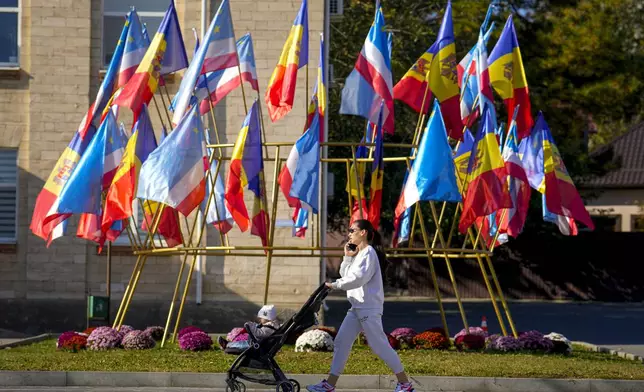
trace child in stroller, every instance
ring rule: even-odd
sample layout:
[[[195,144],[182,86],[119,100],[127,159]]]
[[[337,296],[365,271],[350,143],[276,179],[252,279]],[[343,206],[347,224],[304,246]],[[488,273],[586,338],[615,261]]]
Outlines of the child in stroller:
[[[249,323],[245,323],[245,328],[249,334],[250,347],[243,351],[234,362],[228,372],[228,376],[226,380],[226,392],[243,392],[247,389],[240,379],[265,385],[275,385],[277,392],[300,392],[300,384],[295,380],[286,377],[275,360],[275,356],[288,339],[299,335],[312,326],[317,324],[317,318],[316,314],[330,290],[326,285],[322,284],[315,291],[299,311],[295,314],[270,335],[258,341],[249,328]]]
[[[271,335],[281,326],[277,320],[277,313],[274,305],[264,305],[259,311],[257,315],[257,322],[247,322],[244,324],[244,328],[249,334],[249,339],[251,334],[256,338],[258,342]],[[229,342],[223,336],[219,336],[218,342],[224,351],[229,354],[239,354],[250,347],[250,340],[235,341]]]

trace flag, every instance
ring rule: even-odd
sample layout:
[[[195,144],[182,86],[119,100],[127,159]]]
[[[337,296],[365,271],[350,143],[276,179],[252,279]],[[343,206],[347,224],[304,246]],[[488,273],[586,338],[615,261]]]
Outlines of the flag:
[[[391,135],[394,131],[394,114],[391,57],[389,46],[388,36],[384,30],[385,24],[382,8],[378,6],[376,12],[375,18],[351,74],[346,79],[342,94],[340,113],[345,114],[357,115],[367,119],[374,124],[378,122],[380,104],[384,99],[385,107],[383,130]]]
[[[139,115],[133,127],[134,130],[127,144],[120,163],[106,196],[104,211],[102,222],[102,229],[105,233],[113,222],[129,218],[132,216],[132,203],[136,191],[139,174],[142,163],[145,162],[148,156],[157,146],[153,130],[146,106],[144,106]]]
[[[170,4],[158,29],[149,47],[134,74],[127,83],[118,97],[114,100],[114,104],[131,109],[136,115],[142,109],[142,105],[149,103],[158,86],[160,76],[188,67],[188,62],[176,11],[173,0],[171,0]]]
[[[433,112],[429,120],[407,179],[404,185],[404,189],[395,209],[395,217],[399,217],[409,208],[419,201],[445,201],[458,202],[462,200],[457,184],[454,164],[452,156],[452,151],[447,138],[446,128],[438,101],[434,100]]]
[[[382,195],[384,175],[384,161],[383,134],[382,125],[384,106],[384,101],[381,105],[380,113],[377,127],[375,133],[375,147],[371,172],[369,207],[368,218],[372,225],[376,230],[379,226],[382,206]]]
[[[545,185],[543,137],[543,132],[539,131],[537,132],[531,132],[526,138],[522,139],[519,145],[519,155],[529,183],[531,187],[541,193],[545,193]],[[539,121],[546,121],[539,117],[534,129],[543,129],[544,125]]]
[[[101,126],[108,126],[105,142],[102,181],[102,187],[101,192],[107,190],[111,184],[122,157],[127,140],[122,124],[116,128],[116,118],[110,110],[106,115]],[[77,237],[82,238],[99,243],[99,254],[106,237],[101,229],[102,209],[101,214],[83,213],[80,218],[77,230]],[[124,229],[123,221],[115,221],[108,230],[110,234],[110,238],[117,238]]]
[[[368,210],[366,202],[366,195],[364,189],[364,183],[366,167],[366,162],[356,162],[356,164],[351,163],[348,174],[347,183],[345,189],[348,194],[350,206],[353,197],[350,225],[354,221],[361,218],[368,219]],[[361,140],[361,144],[372,144],[373,132],[375,128],[374,124],[367,122],[365,134]],[[369,151],[369,147],[360,144],[356,150],[356,160],[368,158]]]
[[[295,93],[298,69],[308,64],[308,9],[307,0],[302,0],[301,6],[292,26],[288,37],[283,47],[280,58],[271,76],[265,95],[265,99],[270,117],[272,122],[276,122],[284,116],[292,109]]]
[[[322,32],[320,35],[320,46],[318,70],[318,75],[315,93],[317,94],[318,112],[320,117],[319,121],[320,137],[320,141],[322,142],[326,141],[325,136],[324,119],[326,115],[327,103],[327,85],[325,69],[325,44]]]
[[[159,144],[163,143],[163,142],[168,135],[168,133],[164,125],[162,125],[162,127],[160,135],[160,142]]]
[[[512,208],[512,202],[508,191],[507,178],[507,173],[495,134],[495,125],[492,121],[492,117],[488,105],[485,105],[479,131],[475,140],[468,166],[468,186],[463,205],[463,210],[459,224],[459,231],[464,234],[478,216],[487,216],[502,208]]]
[[[578,229],[575,220],[571,218],[564,216],[555,214],[551,212],[547,209],[546,202],[546,195],[542,194],[542,215],[544,221],[556,224],[558,228],[563,235],[570,236],[576,236],[578,233]]]
[[[527,218],[530,201],[531,191],[527,176],[518,155],[518,151],[516,128],[516,122],[512,121],[502,155],[509,178],[509,191],[512,201],[513,207],[507,210],[504,215],[502,212],[500,215],[504,219],[498,224],[502,233],[506,233],[515,238],[521,233]]]
[[[137,12],[133,10],[129,14],[128,19],[129,27],[127,36],[124,47],[123,56],[120,65],[118,76],[117,89],[125,86],[130,79],[134,74],[137,68],[143,59],[149,46],[149,42],[144,35],[142,26]]]
[[[476,53],[476,73],[478,88],[478,107],[479,113],[483,113],[484,107],[487,107],[492,122],[496,128],[497,121],[496,110],[494,106],[494,99],[490,82],[490,78],[488,66],[487,51],[481,30],[480,30]]]
[[[313,119],[311,126],[296,142],[293,148],[297,157],[292,183],[289,192],[289,196],[297,199],[311,208],[313,213],[317,214],[319,207],[319,162],[320,158],[319,129],[319,122],[320,118],[317,114]]]
[[[204,200],[206,185],[206,170],[208,166],[208,159],[202,122],[194,105],[174,131],[169,134],[162,145],[149,154],[148,158],[141,166],[136,198],[154,201],[165,204],[175,209],[186,217]]]
[[[300,238],[305,238],[305,233],[308,227],[308,220],[309,214],[308,210],[305,206],[304,208],[300,208],[296,209],[293,220],[294,220],[293,232],[293,236],[296,236]]]
[[[211,224],[219,230],[222,234],[226,234],[232,228],[233,222],[232,216],[225,204],[225,190],[222,178],[223,177],[221,164],[218,172],[213,182],[212,178],[215,174],[216,168],[214,172],[212,163],[208,172],[208,176],[206,184],[206,195],[202,204],[202,210],[206,212],[204,213],[207,224]],[[205,131],[206,143],[210,145],[210,139],[208,129]],[[212,192],[214,192],[209,205],[206,204]],[[208,148],[208,155],[212,155],[212,149]],[[212,185],[214,181],[214,190]],[[207,212],[206,207],[208,207]]]
[[[465,126],[471,127],[476,119],[480,116],[479,111],[474,107],[474,103],[479,91],[478,83],[476,75],[477,63],[476,59],[479,43],[477,42],[470,50],[457,66],[458,82],[461,89],[460,102],[461,118]],[[483,31],[487,28],[487,24],[492,14],[493,4],[490,4],[484,21],[479,30]],[[492,32],[496,23],[493,22],[483,37],[483,44],[486,45]]]
[[[195,95],[200,102],[200,113],[205,114],[221,100],[232,91],[241,85],[239,70],[236,66],[226,69],[207,73],[205,77],[199,78],[195,90]],[[250,32],[242,37],[237,42],[237,48],[241,72],[241,80],[248,82],[255,91],[259,91],[253,46]],[[207,99],[209,94],[210,91],[210,100]]]
[[[469,161],[471,156],[472,149],[474,145],[475,141],[473,136],[469,129],[465,129],[463,136],[463,140],[458,142],[456,150],[454,153],[454,161],[456,173],[457,173],[459,188],[462,191],[466,185]]]
[[[34,234],[47,241],[49,245],[53,239],[60,237],[64,234],[69,214],[60,215],[55,219],[50,219],[46,225],[44,222],[48,215],[57,211],[58,196],[84,153],[97,130],[97,125],[114,89],[118,69],[122,59],[124,46],[130,24],[126,20],[108,68],[95,99],[83,118],[74,136],[57,161],[35,203],[30,228]]]
[[[174,111],[172,119],[173,124],[179,124],[185,113],[190,103],[198,79],[201,74],[217,71],[232,67],[237,67],[239,63],[236,48],[229,4],[228,0],[224,0],[221,4],[210,25],[183,78],[173,102],[173,109]]]
[[[254,102],[250,110],[245,119],[234,146],[229,167],[229,172],[226,180],[225,189],[225,204],[241,231],[244,232],[248,229],[250,221],[243,197],[243,188],[258,177],[263,164],[261,161],[261,144],[259,119],[257,111],[257,102]],[[259,151],[260,155],[253,156],[253,154]]]
[[[498,40],[488,59],[489,65],[489,72],[491,83],[495,90],[504,100],[508,115],[508,124],[510,121],[515,107],[521,105],[517,118],[517,134],[520,140],[529,135],[533,125],[528,86],[517,38],[511,15],[510,15]]]
[[[568,172],[549,128],[541,112],[539,112],[537,122],[532,132],[543,132],[543,148],[545,183],[545,191],[546,205],[548,210],[555,214],[571,218],[582,223],[592,230],[594,230],[594,225],[590,216],[586,209],[582,200]]]
[[[423,54],[399,82],[394,90],[395,98],[401,100],[418,112],[419,111],[428,82],[432,93],[439,100],[445,123],[449,136],[455,139],[461,139],[463,125],[461,119],[459,103],[459,90],[456,57],[453,28],[451,1],[448,1],[437,38],[433,45]],[[432,97],[427,94],[425,114],[429,106],[429,101]],[[429,75],[427,80],[425,75],[429,70]]]
[[[48,216],[45,223],[63,214],[87,214],[81,219],[82,223],[79,227],[79,233],[81,237],[96,241],[102,246],[105,239],[101,234],[100,228],[93,225],[87,226],[91,222],[97,222],[102,212],[102,195],[105,164],[111,151],[114,138],[120,138],[120,132],[112,112],[108,111],[107,115],[83,155],[80,159],[76,168],[60,192],[57,213]],[[117,141],[122,150],[122,140]]]

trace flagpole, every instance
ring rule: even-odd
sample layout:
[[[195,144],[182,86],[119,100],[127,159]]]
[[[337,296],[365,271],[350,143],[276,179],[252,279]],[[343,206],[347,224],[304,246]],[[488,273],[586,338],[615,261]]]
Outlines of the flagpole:
[[[271,247],[267,254],[267,262],[265,284],[263,303],[265,305],[267,304],[270,279],[270,272],[272,260],[274,242],[275,228],[277,209],[278,187],[278,178],[282,163],[280,156],[280,146],[276,146],[273,189],[272,190],[272,204],[271,206],[272,210],[269,219],[270,222],[268,244]],[[266,193],[264,192],[264,197]]]
[[[357,166],[356,153],[355,146],[351,146],[353,165],[356,178],[356,181],[360,181],[362,179],[359,175],[358,167]],[[360,219],[364,219],[364,216],[362,206],[362,198],[360,190],[360,185],[356,184],[358,199],[359,207]],[[350,188],[351,190],[351,186],[350,184]]]

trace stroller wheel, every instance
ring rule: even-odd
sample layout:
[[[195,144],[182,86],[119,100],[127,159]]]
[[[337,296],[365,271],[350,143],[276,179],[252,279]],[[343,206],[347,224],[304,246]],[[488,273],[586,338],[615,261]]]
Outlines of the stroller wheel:
[[[293,392],[300,392],[301,387],[298,381],[294,379],[289,379],[289,380],[293,386],[294,389]]]
[[[282,382],[281,382],[277,385],[276,390],[278,392],[294,392],[295,390],[295,386],[289,381],[284,381]]]
[[[246,387],[243,383],[238,381],[232,380],[227,384],[226,388],[226,392],[244,392],[246,391]]]

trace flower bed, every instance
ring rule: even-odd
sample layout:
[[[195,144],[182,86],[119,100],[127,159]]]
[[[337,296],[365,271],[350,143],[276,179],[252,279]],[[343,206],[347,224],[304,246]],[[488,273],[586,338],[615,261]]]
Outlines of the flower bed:
[[[438,332],[433,332],[427,331],[421,333],[417,335],[413,338],[413,343],[416,349],[448,349],[450,346],[450,341],[442,334]]]
[[[179,339],[179,346],[181,350],[188,351],[200,351],[209,350],[212,348],[213,342],[209,335],[202,331],[196,331],[192,332],[184,333]]]
[[[134,330],[129,332],[123,337],[122,341],[122,345],[124,349],[136,350],[149,349],[153,348],[156,344],[155,340],[151,336],[150,334],[143,331],[138,330]]]

